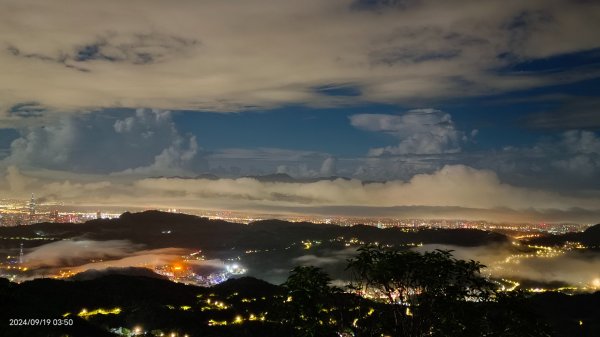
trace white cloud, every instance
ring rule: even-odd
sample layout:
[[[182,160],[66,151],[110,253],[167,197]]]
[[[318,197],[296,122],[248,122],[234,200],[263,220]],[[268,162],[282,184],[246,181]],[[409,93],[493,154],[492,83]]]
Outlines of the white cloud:
[[[37,181],[37,179],[23,175],[17,167],[13,166],[10,166],[6,168],[7,173],[5,177],[8,184],[9,191],[11,192],[13,196],[17,196],[27,194],[26,188],[32,184]]]
[[[197,171],[206,167],[204,160],[199,153],[200,149],[194,136],[183,135],[177,130],[169,111],[137,109],[134,115],[120,119],[97,113],[80,116],[65,116],[43,127],[35,126],[24,128],[21,132],[22,136],[12,142],[9,155],[2,160],[5,165],[89,173],[107,173],[116,172],[133,174],[168,174]]]
[[[400,139],[400,143],[396,146],[390,146],[382,148],[374,148],[369,151],[369,156],[416,154],[428,154],[455,153],[461,151],[461,145],[467,138],[464,133],[456,129],[450,115],[441,111],[433,109],[415,109],[400,115],[372,114],[358,114],[350,117],[351,125],[363,130],[388,133]]]
[[[600,138],[595,133],[590,131],[576,130],[565,131],[562,135],[561,145],[563,145],[567,151],[571,153],[575,153],[590,154],[594,153],[600,155]]]
[[[150,178],[134,180],[128,179],[117,182],[104,181],[100,175],[95,181],[88,177],[83,181],[77,181],[74,175],[71,180],[61,181],[37,175],[35,171],[8,175],[7,179],[27,181],[26,187],[28,191],[35,191],[38,198],[46,200],[56,200],[67,204],[100,206],[127,207],[226,209],[248,210],[270,213],[274,211],[315,213],[327,207],[336,214],[359,214],[365,210],[371,215],[383,211],[388,216],[393,216],[393,210],[383,208],[404,207],[399,212],[411,211],[412,216],[430,217],[436,209],[456,217],[472,215],[492,219],[512,219],[509,221],[530,221],[559,219],[566,221],[583,218],[592,219],[599,213],[600,195],[590,194],[579,197],[530,188],[526,188],[503,183],[494,172],[460,165],[444,167],[430,174],[417,174],[407,181],[396,180],[379,183],[364,183],[359,180],[323,180],[311,182],[261,182],[253,178],[219,179]],[[16,185],[9,180],[5,186]]]
[[[531,147],[512,147],[504,149],[501,160],[503,165],[518,174],[525,174],[527,168],[535,173],[537,180],[541,181],[544,176],[554,183],[552,184],[581,181],[587,189],[596,186],[592,178],[596,176],[600,177],[600,138],[594,132],[582,130],[568,130],[554,137],[541,140]],[[566,181],[556,181],[556,176],[564,176]],[[490,160],[495,156],[488,156],[485,160]],[[499,168],[492,166],[489,168],[497,170]]]
[[[600,160],[595,160],[588,156],[580,155],[576,155],[578,156],[571,157],[567,159],[563,159],[552,162],[553,166],[559,169],[573,174],[577,174],[587,176],[593,175],[595,173],[600,169]]]
[[[374,102],[404,102],[422,99],[484,94],[576,80],[596,76],[587,71],[570,74],[499,74],[493,71],[509,63],[498,55],[507,54],[521,60],[597,48],[598,14],[600,5],[592,1],[525,1],[478,1],[464,0],[456,2],[422,1],[418,5],[401,8],[358,9],[351,0],[284,2],[276,0],[188,1],[174,5],[169,1],[109,1],[95,2],[2,0],[0,19],[0,99],[4,124],[17,124],[20,117],[7,113],[14,104],[32,102],[55,111],[89,110],[101,107],[151,107],[167,109],[204,109],[222,111],[242,110],[254,107],[273,107],[288,103],[329,104],[347,104],[360,100]],[[363,95],[357,98],[328,96],[311,89],[319,86],[349,84],[358,88]]]
[[[587,200],[562,196],[555,193],[534,190],[503,184],[493,172],[475,169],[460,165],[445,167],[431,174],[417,174],[409,182],[397,181],[390,181],[383,183],[364,184],[357,180],[320,181],[311,183],[263,183],[249,178],[209,180],[145,179],[135,182],[135,188],[149,195],[159,196],[177,192],[189,198],[212,198],[216,203],[225,202],[239,205],[258,202],[268,205],[286,205],[323,206],[327,205],[350,206],[375,206],[384,207],[404,205],[445,206],[455,206],[479,208],[493,208],[504,207],[516,209],[526,209],[530,208],[543,209],[549,208],[566,209],[573,207],[596,208],[597,200],[591,199]]]
[[[193,161],[198,153],[198,147],[195,135],[189,138],[187,146],[183,143],[183,139],[180,138],[176,139],[172,145],[165,149],[159,154],[155,156],[153,163],[147,166],[143,166],[131,169],[127,169],[115,174],[141,174],[145,175],[150,174],[164,174],[171,175],[191,173],[198,169],[193,167]]]
[[[24,261],[27,266],[35,268],[43,276],[55,273],[66,266],[75,273],[91,270],[101,270],[119,267],[141,267],[150,268],[172,263],[176,261],[181,261],[181,256],[188,253],[184,248],[167,248],[144,250],[142,245],[123,240],[96,241],[92,240],[63,240],[29,249],[28,253],[24,257]],[[220,268],[224,268],[224,263],[219,260],[208,260],[206,261],[191,261],[187,264],[194,266],[208,266]],[[101,261],[89,261],[93,259]]]
[[[337,159],[334,157],[327,157],[323,162],[321,166],[320,173],[320,175],[325,177],[334,176],[336,175],[337,171],[336,164],[337,166]]]
[[[84,261],[94,258],[112,258],[125,256],[140,247],[126,240],[95,241],[89,240],[63,240],[43,245],[35,248],[24,256],[24,260],[28,266],[32,266],[36,267],[43,266],[62,266]]]

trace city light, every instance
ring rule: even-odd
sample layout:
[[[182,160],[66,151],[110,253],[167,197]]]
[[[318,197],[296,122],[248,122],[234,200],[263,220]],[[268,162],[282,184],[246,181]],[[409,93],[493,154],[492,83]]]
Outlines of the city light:
[[[83,309],[76,315],[82,318],[86,318],[97,315],[116,315],[120,314],[122,310],[121,309],[121,308],[116,307],[118,308],[108,309],[102,309],[102,308],[90,311],[89,312],[87,309]]]

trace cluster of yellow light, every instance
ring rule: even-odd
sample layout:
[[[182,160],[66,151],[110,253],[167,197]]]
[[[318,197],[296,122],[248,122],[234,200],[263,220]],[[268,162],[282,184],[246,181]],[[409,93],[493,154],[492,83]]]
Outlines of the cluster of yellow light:
[[[185,306],[180,306],[180,309],[186,311],[191,309],[191,306],[189,306],[183,305]]]
[[[537,233],[534,234],[529,234],[514,236],[514,238],[520,240],[520,239],[531,238],[538,237],[541,235]]]
[[[76,315],[83,318],[88,318],[88,317],[100,314],[103,315],[116,314],[120,314],[122,310],[121,309],[117,307],[118,308],[108,309],[102,309],[102,308],[91,311],[85,310],[87,309],[83,309]]]
[[[539,293],[548,291],[547,289],[543,288],[531,288],[527,290],[530,292],[537,293]]]
[[[5,269],[9,269],[22,271],[26,271],[30,268],[26,267],[9,266],[6,266]]]
[[[528,288],[527,291],[529,292],[538,293],[551,291],[560,292],[570,292],[582,290],[585,291],[586,287],[580,288],[573,286],[566,286],[568,287],[549,288],[551,289],[543,288]]]
[[[60,274],[52,276],[55,278],[67,278],[72,276],[76,274],[70,270],[66,270],[68,271],[59,271],[59,273]]]
[[[223,302],[219,301],[212,301],[211,299],[207,299],[206,302],[209,305],[201,307],[201,311],[212,310],[224,310],[229,308],[229,306]]]
[[[507,257],[501,262],[496,265],[490,269],[502,269],[501,264],[509,264],[513,263],[519,265],[522,259],[541,258],[552,258],[560,256],[564,254],[566,250],[572,249],[572,246],[565,246],[561,248],[548,247],[544,246],[531,245],[527,245],[528,248],[535,250],[535,253],[524,253],[514,254]]]
[[[248,318],[245,318],[241,315],[236,315],[233,320],[229,322],[225,320],[221,321],[219,321],[212,319],[209,320],[208,323],[209,326],[216,326],[232,324],[242,324],[246,321],[259,321],[264,322],[266,319],[266,312],[259,315],[251,314],[249,314]]]
[[[506,291],[508,292],[513,291],[518,287],[520,286],[520,283],[518,282],[506,279],[500,279],[503,281],[512,285],[511,287],[507,288],[504,286],[503,285],[501,289],[502,291]]]
[[[229,323],[226,321],[216,321],[212,319],[211,318],[208,322],[209,327],[210,326],[215,326],[226,325]]]

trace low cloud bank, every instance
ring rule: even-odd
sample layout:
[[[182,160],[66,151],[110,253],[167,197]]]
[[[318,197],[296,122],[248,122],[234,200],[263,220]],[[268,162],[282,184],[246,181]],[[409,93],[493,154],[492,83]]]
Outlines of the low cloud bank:
[[[488,267],[484,269],[484,273],[489,273],[494,277],[500,277],[515,280],[530,280],[545,283],[562,283],[581,287],[588,286],[596,286],[600,279],[600,254],[593,252],[573,252],[569,251],[562,255],[550,258],[539,257],[521,258],[514,258],[520,253],[511,246],[503,245],[498,245],[474,247],[463,247],[448,245],[425,245],[414,250],[423,252],[436,249],[451,250],[455,258],[468,260],[473,259],[482,263]],[[511,258],[511,261],[520,260],[517,262],[506,263],[507,258]]]
[[[35,248],[24,256],[24,261],[31,267],[41,267],[68,266],[81,261],[93,259],[111,259],[131,254],[141,246],[134,244],[127,240],[91,241],[93,240],[62,240],[43,245]]]
[[[476,169],[462,165],[448,165],[430,174],[417,174],[407,181],[397,180],[373,183],[364,183],[359,180],[338,179],[307,182],[278,182],[260,181],[254,178],[220,179],[150,178],[127,181],[95,181],[91,176],[82,177],[80,182],[68,180],[61,182],[28,175],[15,168],[10,169],[5,184],[11,194],[16,195],[31,190],[39,191],[37,195],[49,201],[54,200],[81,205],[127,206],[151,208],[174,208],[232,209],[255,211],[332,214],[347,215],[401,216],[404,210],[416,217],[431,218],[434,213],[461,219],[484,219],[498,221],[555,221],[596,223],[600,217],[600,195],[572,196],[539,189],[519,187],[502,182],[493,171]]]
[[[151,269],[157,266],[171,264],[178,261],[182,261],[182,256],[189,254],[189,250],[179,248],[143,249],[143,245],[135,244],[127,240],[112,240],[104,241],[82,240],[64,240],[47,244],[34,248],[24,256],[24,264],[31,269],[38,269],[43,274],[51,274],[62,269],[67,269],[75,273],[91,270],[103,271],[112,268],[121,268],[138,267]],[[224,269],[225,265],[223,261],[215,259],[203,261],[185,261],[193,268],[208,267],[212,269]]]

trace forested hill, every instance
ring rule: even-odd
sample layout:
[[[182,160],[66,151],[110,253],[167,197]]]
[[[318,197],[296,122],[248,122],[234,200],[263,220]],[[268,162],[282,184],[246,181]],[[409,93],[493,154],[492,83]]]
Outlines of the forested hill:
[[[464,246],[475,246],[493,243],[502,243],[508,241],[505,236],[497,233],[468,229],[424,229],[416,231],[406,231],[399,228],[380,229],[372,226],[359,225],[346,227],[334,225],[303,222],[290,222],[278,220],[269,220],[253,222],[248,225],[181,214],[168,213],[156,211],[147,211],[139,213],[125,213],[116,219],[106,219],[92,220],[81,224],[59,223],[41,223],[28,226],[8,227],[0,228],[0,236],[11,237],[32,237],[61,239],[72,238],[84,238],[92,240],[121,240],[126,239],[136,243],[144,244],[149,248],[173,247],[192,248],[201,248],[207,251],[233,248],[242,250],[247,249],[283,248],[301,240],[327,240],[339,237],[354,238],[367,242],[378,242],[384,244],[427,243],[448,244]],[[48,243],[40,239],[39,244]]]
[[[5,322],[0,327],[0,336],[89,336],[117,336],[109,331],[120,327],[122,332],[140,327],[149,336],[160,336],[175,333],[179,336],[263,336],[289,336],[297,334],[293,324],[304,324],[288,316],[297,310],[312,311],[306,303],[294,302],[300,298],[289,297],[288,289],[249,277],[231,280],[211,288],[189,286],[160,279],[137,276],[109,274],[82,281],[39,279],[18,284],[0,278],[0,318]],[[468,302],[458,304],[463,315],[470,312],[479,313],[466,321],[470,324],[494,324],[490,329],[519,328],[522,333],[529,325],[533,329],[538,324],[548,325],[553,332],[550,336],[591,336],[600,331],[599,309],[600,293],[569,296],[556,293],[548,293],[502,304],[479,304]],[[364,332],[380,330],[382,322],[392,318],[386,316],[387,306],[347,294],[334,292],[334,297],[328,300],[327,312],[319,311],[320,319],[329,317],[340,324],[351,325],[356,317]],[[37,326],[31,325],[9,326],[7,322],[12,318],[34,318],[71,319],[62,325]],[[519,333],[510,336],[526,336]],[[456,336],[449,330],[448,335]]]
[[[527,241],[532,244],[543,245],[561,245],[567,242],[579,242],[589,247],[600,248],[600,224],[598,224],[588,228],[582,232],[572,233],[568,233],[560,235],[553,235],[536,238]]]

